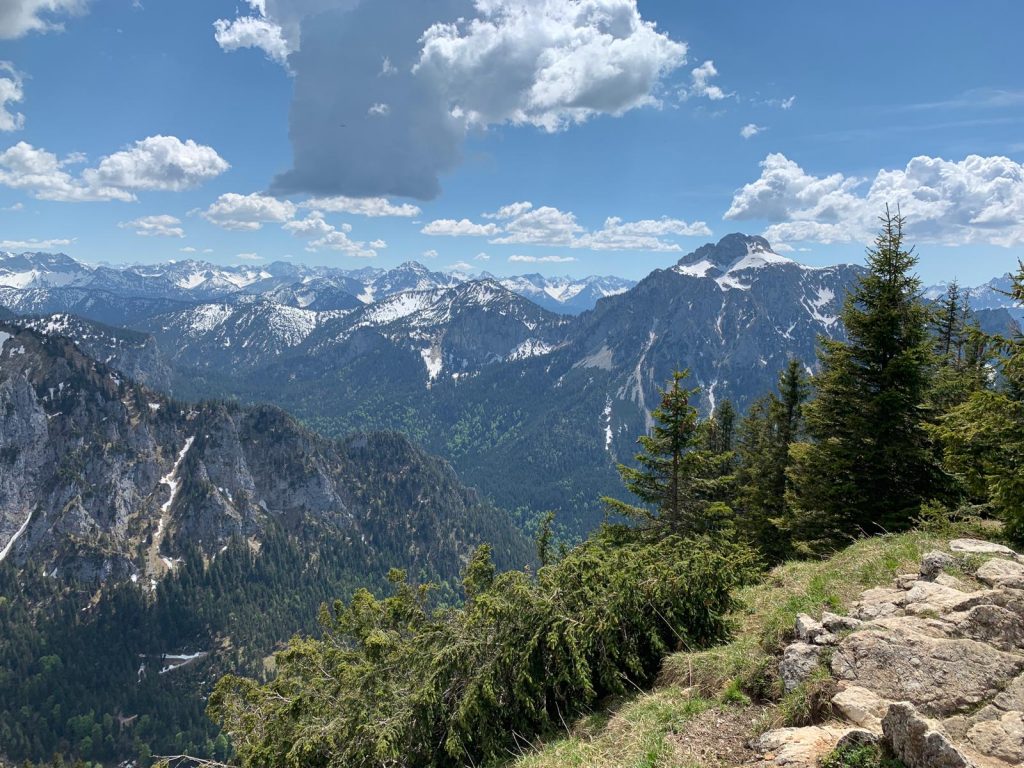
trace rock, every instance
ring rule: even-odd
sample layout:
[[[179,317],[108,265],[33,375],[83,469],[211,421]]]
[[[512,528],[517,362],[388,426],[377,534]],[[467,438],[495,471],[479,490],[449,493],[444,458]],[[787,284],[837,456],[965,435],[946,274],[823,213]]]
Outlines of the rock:
[[[1005,711],[1019,710],[1024,711],[1024,675],[1019,675],[1004,689],[993,699],[993,705],[998,708]]]
[[[1018,711],[1005,713],[1000,719],[986,721],[975,724],[967,733],[967,740],[972,748],[983,755],[1001,760],[1014,765],[1024,764],[1024,715]]]
[[[784,685],[785,692],[790,692],[811,676],[814,671],[819,665],[819,660],[822,649],[821,647],[805,643],[798,642],[790,645],[784,650],[783,657],[779,665],[779,673]]]
[[[911,574],[900,574],[896,576],[895,581],[896,586],[900,589],[908,590],[916,584],[920,579],[919,574],[915,573]]]
[[[861,594],[860,599],[854,604],[852,613],[858,620],[869,620],[890,616],[898,616],[904,614],[901,604],[905,594],[903,590],[884,588],[876,588],[867,590]]]
[[[823,632],[813,637],[813,644],[821,646],[829,646],[838,644],[840,640],[838,636],[829,632]]]
[[[869,731],[880,734],[882,732],[881,719],[885,714],[890,703],[870,690],[856,685],[847,685],[830,700],[834,710],[848,721]]]
[[[964,538],[966,539],[956,539],[950,542],[950,548],[953,552],[957,552],[971,554],[988,554],[1001,555],[1015,558],[1019,557],[1015,551],[1006,546],[982,540]]]
[[[1017,589],[1024,589],[1024,564],[1015,561],[993,558],[985,562],[975,573],[976,578],[990,586]]]
[[[881,697],[896,701],[910,701],[928,715],[949,715],[984,702],[997,694],[1006,681],[1024,670],[1024,656],[1007,653],[975,640],[929,636],[918,630],[911,619],[901,624],[898,619],[889,619],[886,627],[869,628],[846,637],[831,657],[832,672],[840,679],[850,681],[873,691]]]
[[[945,569],[954,565],[955,561],[949,554],[939,551],[932,551],[927,553],[922,557],[919,574],[921,579],[927,581],[935,581],[939,575],[944,573]]]
[[[798,728],[781,728],[764,733],[753,742],[752,746],[762,758],[753,765],[763,768],[770,766],[787,766],[791,768],[817,768],[821,759],[834,749],[840,740],[856,729],[828,726],[809,726]]]
[[[938,723],[923,716],[910,703],[898,702],[890,706],[882,721],[883,737],[897,757],[909,768],[975,768],[974,763],[965,756],[951,741]]]
[[[842,616],[828,612],[823,612],[821,623],[828,632],[835,633],[846,631],[852,631],[860,628],[864,624],[860,620],[852,617]]]
[[[817,636],[825,631],[822,624],[806,614],[801,613],[797,615],[795,622],[795,631],[797,639],[803,642],[808,643],[812,642]]]
[[[978,605],[963,614],[951,615],[946,618],[955,622],[955,631],[964,637],[989,644],[1004,651],[1014,651],[1024,648],[1024,618],[1005,608],[994,605]]]
[[[838,740],[833,750],[837,750],[874,745],[879,743],[879,735],[868,730],[863,730],[855,729],[850,731]]]

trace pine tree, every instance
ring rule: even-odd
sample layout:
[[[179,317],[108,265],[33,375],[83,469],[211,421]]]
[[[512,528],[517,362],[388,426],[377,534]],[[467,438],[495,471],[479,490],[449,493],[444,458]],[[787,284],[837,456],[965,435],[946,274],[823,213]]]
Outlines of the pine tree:
[[[707,449],[705,430],[690,399],[699,390],[685,388],[682,384],[689,373],[675,372],[670,386],[662,391],[660,405],[651,413],[655,423],[650,432],[637,440],[643,450],[635,456],[637,467],[618,465],[618,471],[626,486],[645,506],[639,507],[609,497],[603,500],[610,511],[641,521],[647,527],[683,535],[728,529],[731,511],[724,502],[730,477],[723,475],[722,463],[732,456]]]
[[[802,510],[815,516],[819,532],[832,539],[909,528],[922,502],[938,495],[940,478],[923,424],[923,404],[930,384],[931,341],[927,332],[928,312],[919,298],[920,281],[912,272],[918,258],[904,244],[904,218],[887,210],[877,239],[867,255],[868,272],[848,296],[841,315],[849,340],[822,340],[820,376],[816,380],[818,396],[807,408],[807,428],[813,442],[802,449],[795,470],[796,498]]]
[[[800,437],[803,427],[803,407],[808,395],[808,383],[798,360],[792,358],[779,377],[778,394],[772,393],[755,402],[739,427],[738,445],[739,467],[738,473],[739,505],[742,510],[738,523],[741,532],[772,562],[778,562],[790,554],[792,527],[787,500],[788,479],[787,472],[791,462],[790,447]]]

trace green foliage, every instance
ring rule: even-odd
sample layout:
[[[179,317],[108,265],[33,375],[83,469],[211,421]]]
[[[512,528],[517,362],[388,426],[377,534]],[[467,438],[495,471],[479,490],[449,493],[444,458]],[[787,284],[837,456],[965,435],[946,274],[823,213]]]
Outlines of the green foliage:
[[[902,762],[894,758],[886,756],[881,747],[875,744],[863,744],[865,745],[847,746],[838,748],[823,758],[821,762],[821,768],[906,768]]]
[[[908,529],[922,501],[940,496],[940,477],[924,425],[923,407],[930,383],[932,344],[927,332],[928,312],[918,297],[920,282],[911,272],[918,259],[904,246],[903,217],[885,212],[882,229],[867,257],[869,270],[848,297],[841,315],[850,341],[822,340],[821,373],[816,379],[817,397],[806,408],[807,430],[813,441],[794,457],[795,498],[800,508],[811,516],[805,533],[833,543],[851,536]]]
[[[762,552],[770,563],[780,562],[792,553],[792,534],[787,493],[792,491],[787,473],[791,463],[790,447],[802,436],[804,404],[809,394],[809,387],[799,361],[792,359],[779,377],[778,394],[772,393],[756,401],[740,424],[737,450],[738,456],[737,490],[738,526],[741,534]]]
[[[733,608],[733,588],[749,576],[751,555],[739,546],[668,535],[655,541],[625,528],[607,528],[532,578],[526,571],[494,575],[485,550],[476,553],[466,573],[467,600],[463,608],[429,612],[425,588],[395,579],[393,595],[379,600],[366,591],[322,614],[324,640],[296,639],[277,658],[277,678],[264,685],[235,676],[222,679],[210,700],[210,712],[232,738],[242,765],[328,766],[373,765],[433,766],[495,762],[523,743],[553,731],[607,695],[625,693],[652,683],[663,656],[675,648],[703,646],[723,639],[729,631],[728,614]]]
[[[626,486],[645,506],[636,506],[611,498],[604,500],[610,511],[638,520],[646,527],[675,534],[689,535],[728,530],[731,526],[732,510],[724,503],[731,480],[727,473],[733,457],[731,451],[718,449],[726,443],[731,443],[732,419],[711,428],[701,424],[695,407],[690,404],[690,398],[698,391],[685,388],[681,385],[689,373],[675,372],[671,385],[662,391],[660,405],[651,413],[654,424],[649,433],[638,438],[642,451],[635,456],[636,466],[619,465],[618,470]],[[706,447],[710,443],[719,445]]]

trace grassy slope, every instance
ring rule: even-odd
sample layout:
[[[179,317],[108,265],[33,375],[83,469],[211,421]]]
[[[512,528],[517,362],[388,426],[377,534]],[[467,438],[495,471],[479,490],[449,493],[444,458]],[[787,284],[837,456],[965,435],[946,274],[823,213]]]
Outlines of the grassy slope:
[[[808,706],[804,691],[779,699],[774,657],[790,639],[796,614],[803,612],[819,617],[823,609],[843,613],[864,589],[889,584],[897,573],[916,572],[921,555],[931,549],[945,549],[950,536],[915,532],[862,540],[824,561],[786,563],[774,569],[759,583],[743,590],[744,610],[736,616],[737,628],[733,641],[718,648],[695,653],[679,652],[665,659],[659,684],[651,692],[642,692],[632,699],[613,703],[606,712],[590,716],[575,724],[564,738],[540,746],[510,763],[509,768],[649,768],[675,766],[710,768],[717,764],[693,762],[681,757],[678,746],[694,717],[710,709],[719,709],[723,720],[728,722],[726,709],[750,706],[749,694],[769,702],[754,728],[761,730],[799,721],[801,708]],[[744,740],[754,734],[743,733]]]

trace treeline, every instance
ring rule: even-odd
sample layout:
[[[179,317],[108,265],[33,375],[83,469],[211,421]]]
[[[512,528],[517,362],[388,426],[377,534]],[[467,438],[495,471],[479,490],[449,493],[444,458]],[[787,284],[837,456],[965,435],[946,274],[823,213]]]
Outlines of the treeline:
[[[277,676],[267,684],[232,676],[218,682],[208,711],[231,737],[240,765],[367,766],[423,767],[497,764],[594,706],[603,697],[649,685],[666,652],[718,642],[728,634],[733,591],[760,565],[838,547],[855,537],[910,528],[920,519],[951,519],[963,510],[1002,517],[1011,536],[1024,536],[1024,339],[986,336],[973,323],[965,297],[955,285],[936,307],[922,301],[913,271],[917,258],[904,244],[902,218],[886,214],[864,277],[847,299],[843,313],[847,341],[822,340],[819,375],[810,380],[802,362],[790,361],[774,391],[755,403],[741,419],[727,402],[702,421],[679,372],[665,391],[633,465],[618,468],[633,501],[605,499],[611,520],[581,546],[556,554],[548,516],[538,536],[539,572],[517,571],[496,576],[486,547],[479,550],[464,572],[464,605],[439,611],[428,609],[428,589],[394,573],[392,596],[381,599],[364,590],[322,612],[323,639],[295,639],[277,658]],[[1014,297],[1024,301],[1024,265],[1014,281]]]

